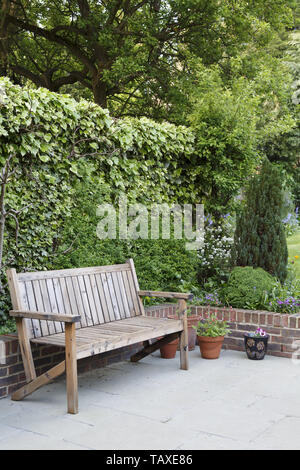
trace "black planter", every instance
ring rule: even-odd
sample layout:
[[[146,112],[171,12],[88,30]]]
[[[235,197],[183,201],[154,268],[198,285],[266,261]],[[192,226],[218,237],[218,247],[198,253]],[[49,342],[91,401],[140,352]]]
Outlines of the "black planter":
[[[264,359],[265,355],[267,352],[267,347],[268,343],[269,335],[268,335],[264,337],[256,337],[250,336],[250,334],[245,332],[244,337],[245,350],[248,358],[252,360],[260,360]]]

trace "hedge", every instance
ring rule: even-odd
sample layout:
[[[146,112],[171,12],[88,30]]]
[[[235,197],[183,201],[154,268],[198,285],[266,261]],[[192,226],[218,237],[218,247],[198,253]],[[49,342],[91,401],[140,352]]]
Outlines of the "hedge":
[[[8,162],[11,175],[7,182],[4,204],[1,208],[1,216],[6,211],[3,258],[0,266],[3,288],[0,297],[0,312],[6,312],[9,306],[5,281],[4,268],[8,265],[20,270],[49,269],[62,263],[75,264],[95,249],[94,238],[83,246],[86,234],[82,233],[72,248],[81,250],[82,256],[72,257],[67,245],[73,243],[69,229],[72,233],[72,219],[77,224],[75,212],[79,210],[83,193],[85,197],[85,203],[92,212],[100,202],[115,202],[121,193],[125,193],[129,200],[146,204],[157,203],[200,203],[206,200],[206,194],[212,194],[220,184],[226,185],[228,178],[235,181],[232,194],[244,180],[249,162],[232,163],[230,174],[217,174],[217,165],[213,165],[216,173],[209,189],[204,178],[212,164],[207,159],[207,149],[200,154],[199,140],[203,151],[203,142],[192,128],[174,125],[166,122],[158,123],[145,118],[127,118],[116,120],[94,103],[83,100],[77,101],[66,95],[53,93],[45,89],[22,88],[13,84],[6,78],[0,78],[0,167],[7,168]],[[140,259],[139,274],[143,272],[148,262],[148,251],[158,260],[163,250],[158,241],[147,246],[146,241],[138,241],[130,249],[122,247],[120,253],[133,253]],[[175,256],[178,249],[178,259],[170,277],[165,276],[164,287],[179,287],[182,282],[182,273],[177,270],[184,253],[182,243],[175,241],[166,249]],[[163,273],[157,277],[157,270],[144,275],[151,287],[158,287],[156,279],[164,279]],[[95,258],[91,255],[91,262],[100,263],[105,253],[100,250]],[[62,249],[68,253],[68,257],[59,254]],[[193,279],[193,268],[191,264],[191,276],[184,275]],[[191,257],[189,252],[186,258],[190,264]],[[110,260],[119,258],[111,255]],[[212,158],[215,151],[211,148]],[[158,256],[152,251],[157,249]],[[113,244],[109,248],[114,251]]]

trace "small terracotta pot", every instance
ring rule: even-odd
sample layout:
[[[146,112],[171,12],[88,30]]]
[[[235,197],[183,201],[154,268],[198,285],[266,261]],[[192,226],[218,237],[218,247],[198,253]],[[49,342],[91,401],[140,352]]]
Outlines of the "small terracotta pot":
[[[212,337],[201,336],[197,336],[198,344],[200,348],[201,356],[206,359],[215,359],[219,358],[220,353],[222,345],[224,340],[224,336]]]
[[[160,347],[160,349],[161,357],[165,359],[171,359],[175,357],[176,355],[177,347],[179,343],[179,338],[176,338],[176,339]]]
[[[196,342],[197,336],[196,329],[195,331],[192,327],[193,325],[197,325],[200,319],[200,315],[190,315],[192,316],[187,316],[188,330],[188,347],[189,351],[191,351],[195,349]],[[173,315],[169,314],[166,318],[174,319],[178,319],[178,315],[174,314]],[[177,350],[179,350],[179,341]]]
[[[192,315],[187,317],[188,327],[188,345],[189,351],[191,351],[195,349],[196,342],[197,336],[196,330],[192,327],[195,326],[198,324],[200,319],[199,315]]]

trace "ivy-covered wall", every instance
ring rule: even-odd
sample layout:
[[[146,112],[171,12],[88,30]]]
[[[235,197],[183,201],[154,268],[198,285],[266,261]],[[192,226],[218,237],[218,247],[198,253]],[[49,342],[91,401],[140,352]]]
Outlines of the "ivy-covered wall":
[[[0,78],[0,157],[1,185],[0,202],[3,248],[0,263],[2,290],[0,301],[0,312],[6,312],[9,305],[5,283],[5,266],[16,267],[18,271],[50,268],[123,261],[124,256],[131,255],[135,258],[142,281],[142,288],[147,282],[147,288],[173,288],[195,279],[196,254],[184,251],[184,241],[166,241],[104,242],[96,239],[96,206],[104,202],[115,202],[121,193],[126,193],[128,200],[144,203],[207,203],[207,194],[222,205],[222,187],[227,191],[230,179],[232,197],[251,169],[248,157],[243,160],[243,154],[231,164],[230,171],[212,163],[215,153],[211,143],[204,150],[204,143],[197,131],[185,126],[176,126],[166,122],[158,123],[145,118],[126,118],[115,121],[107,111],[95,104],[84,100],[78,102],[66,95],[52,93],[45,89],[22,88],[14,85],[6,78]]]

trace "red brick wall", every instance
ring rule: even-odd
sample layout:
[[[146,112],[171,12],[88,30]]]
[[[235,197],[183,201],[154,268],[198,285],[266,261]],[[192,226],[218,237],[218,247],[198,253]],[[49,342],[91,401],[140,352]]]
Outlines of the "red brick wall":
[[[224,319],[228,321],[231,332],[224,340],[224,349],[244,350],[244,341],[243,336],[245,332],[255,331],[259,327],[263,328],[270,336],[268,343],[268,354],[277,356],[290,358],[295,350],[300,348],[300,314],[281,314],[262,311],[254,311],[238,309],[222,308],[218,308],[202,306],[192,308],[195,313],[205,318],[210,313],[215,313],[219,319]],[[295,345],[296,341],[299,341],[299,346]]]

